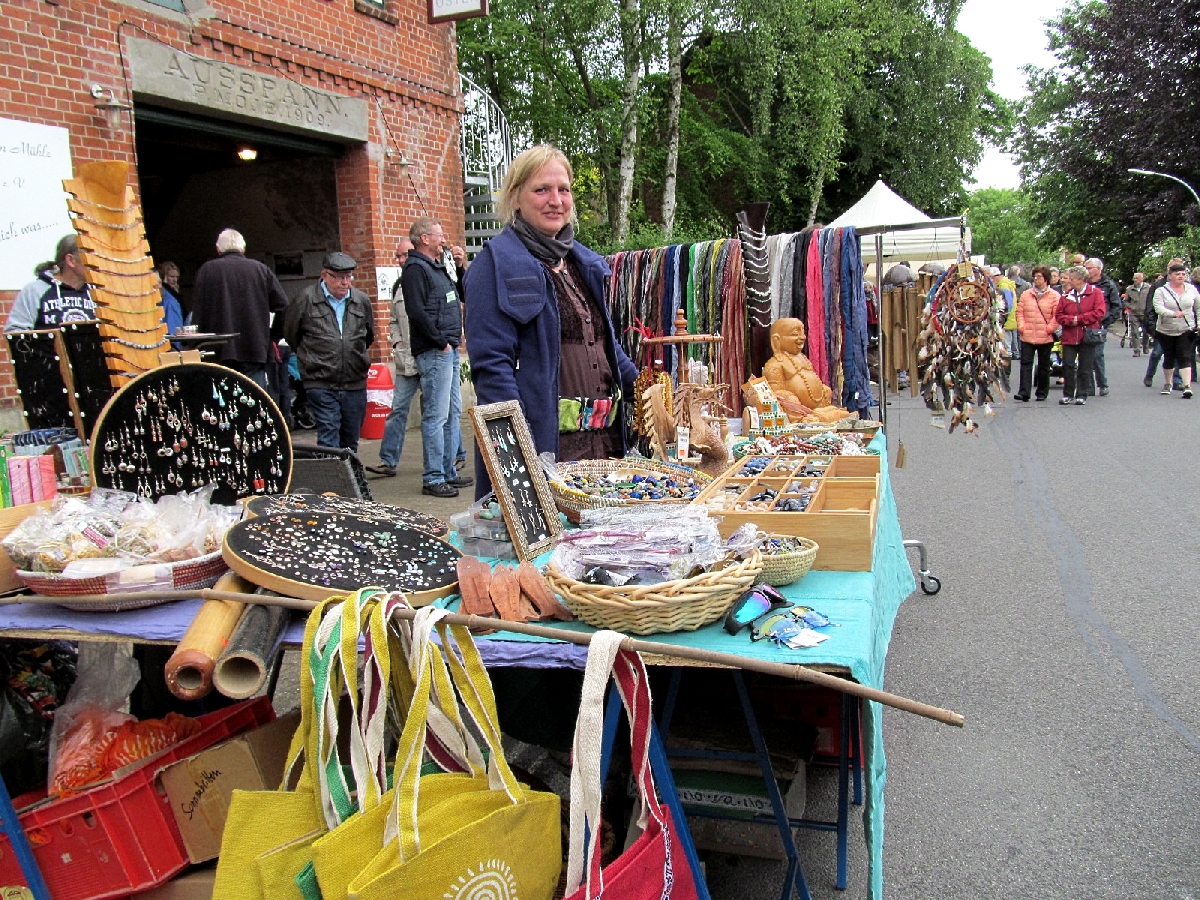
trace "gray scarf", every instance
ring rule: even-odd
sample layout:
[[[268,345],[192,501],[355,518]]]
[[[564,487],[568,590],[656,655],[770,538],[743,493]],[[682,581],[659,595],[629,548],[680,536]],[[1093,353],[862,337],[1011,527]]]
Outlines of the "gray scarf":
[[[573,246],[574,238],[573,226],[569,223],[562,228],[555,237],[549,237],[528,224],[518,212],[511,225],[515,233],[532,255],[540,261],[552,266],[558,264],[568,256]]]

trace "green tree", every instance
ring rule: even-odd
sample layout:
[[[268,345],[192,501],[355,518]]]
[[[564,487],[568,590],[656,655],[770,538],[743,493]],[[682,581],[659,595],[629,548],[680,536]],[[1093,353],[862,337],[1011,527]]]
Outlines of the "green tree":
[[[1054,250],[1043,245],[1039,229],[1032,218],[1028,199],[1022,191],[1013,189],[986,188],[973,191],[967,198],[968,221],[972,229],[972,248],[975,253],[984,254],[990,264],[1039,263],[1053,263],[1055,256]]]

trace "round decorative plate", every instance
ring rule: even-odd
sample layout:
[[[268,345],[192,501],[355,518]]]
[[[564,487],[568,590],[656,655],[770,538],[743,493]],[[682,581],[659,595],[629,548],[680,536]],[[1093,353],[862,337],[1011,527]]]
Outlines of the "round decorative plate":
[[[298,511],[253,517],[236,524],[226,534],[222,551],[226,562],[238,574],[254,584],[290,596],[319,601],[335,594],[349,593],[366,586],[404,592],[412,605],[421,605],[455,592],[457,584],[456,564],[463,554],[451,545],[419,529],[338,513],[311,511]]]
[[[252,497],[246,501],[245,507],[249,516],[263,516],[286,512],[304,512],[311,511],[344,513],[364,519],[409,527],[440,537],[449,534],[449,525],[441,520],[423,513],[398,506],[329,494],[284,494],[282,495]]]
[[[269,394],[249,377],[226,367],[204,362],[160,367],[135,378],[112,396],[97,419],[90,447],[93,484],[153,498],[193,490],[211,483],[218,485],[211,502],[227,506],[243,496],[286,492],[292,473],[292,440],[282,415]]]

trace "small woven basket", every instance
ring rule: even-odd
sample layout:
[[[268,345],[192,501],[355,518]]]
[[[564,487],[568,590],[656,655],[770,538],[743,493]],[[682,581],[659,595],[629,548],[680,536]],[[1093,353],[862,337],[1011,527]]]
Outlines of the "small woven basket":
[[[17,570],[15,574],[30,590],[40,595],[65,597],[70,596],[94,595],[96,599],[85,603],[62,603],[65,608],[83,611],[116,612],[159,605],[168,601],[157,599],[140,599],[137,591],[109,593],[106,577],[101,576],[86,578],[68,578],[60,574]],[[168,564],[171,570],[173,590],[197,590],[210,587],[229,569],[219,549],[212,553],[191,559]]]
[[[770,535],[774,537],[803,545],[801,549],[794,552],[778,553],[763,553],[763,568],[760,580],[777,587],[789,585],[797,581],[810,571],[815,561],[819,548],[816,542],[807,538],[789,535]]]
[[[685,466],[654,460],[586,460],[575,462],[558,463],[557,469],[564,479],[572,475],[606,476],[616,472],[627,473],[631,477],[636,474],[647,475],[665,475],[694,480],[699,492],[712,480],[710,476]],[[558,508],[573,522],[578,523],[584,510],[611,507],[650,504],[658,505],[688,503],[695,498],[670,498],[642,500],[600,497],[570,488],[558,481],[552,479],[549,483]]]
[[[691,577],[649,585],[618,587],[587,584],[568,577],[551,564],[545,573],[551,589],[560,595],[565,606],[577,617],[597,628],[639,635],[696,630],[719,619],[727,613],[738,596],[758,581],[763,565],[762,555],[757,551],[732,566]]]

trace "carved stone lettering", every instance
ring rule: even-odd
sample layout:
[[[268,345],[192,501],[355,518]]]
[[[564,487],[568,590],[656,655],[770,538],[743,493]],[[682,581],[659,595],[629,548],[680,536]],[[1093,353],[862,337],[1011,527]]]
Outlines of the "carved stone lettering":
[[[216,117],[241,119],[344,141],[366,141],[368,134],[368,108],[366,100],[349,97],[291,81],[245,67],[211,61],[148,40],[131,38],[129,48],[135,98],[161,105],[199,111]]]

